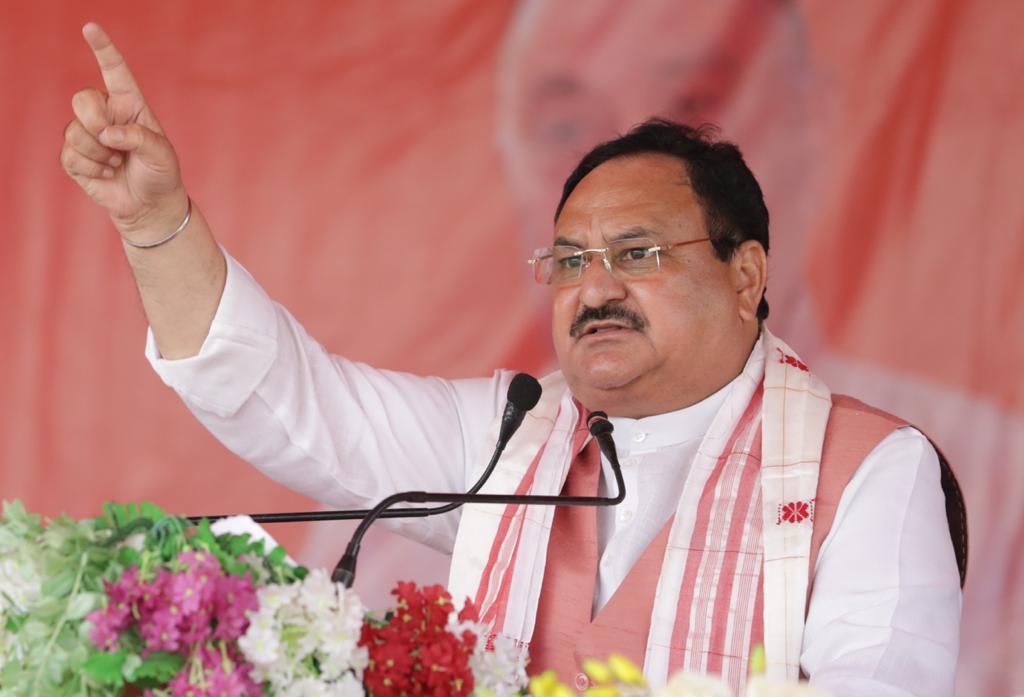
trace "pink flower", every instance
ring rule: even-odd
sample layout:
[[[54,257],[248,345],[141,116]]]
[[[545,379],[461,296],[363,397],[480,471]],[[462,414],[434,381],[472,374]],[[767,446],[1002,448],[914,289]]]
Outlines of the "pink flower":
[[[90,639],[97,648],[108,651],[117,651],[120,634],[127,629],[131,622],[132,617],[129,608],[123,604],[115,605],[111,604],[106,608],[94,611],[86,617],[93,625],[90,635]]]
[[[190,681],[189,666],[186,665],[176,676],[169,681],[167,686],[170,688],[171,697],[199,697],[204,693],[197,687],[192,685]]]
[[[145,614],[153,611],[165,604],[164,593],[174,575],[169,571],[163,568],[158,568],[155,579],[149,582],[140,583],[137,605],[139,612]]]
[[[184,616],[178,625],[181,633],[181,642],[186,645],[204,642],[210,639],[213,633],[211,624],[213,615],[212,609],[208,604],[190,615]]]
[[[181,646],[181,633],[179,627],[181,615],[173,605],[169,607],[162,607],[151,613],[140,622],[139,632],[146,643],[144,655],[160,650],[173,651],[178,651]]]
[[[140,582],[137,567],[128,567],[116,582],[105,582],[105,589],[111,605],[118,605],[122,604],[129,606],[136,602],[142,595],[143,587]]]
[[[216,617],[218,622],[214,637],[219,639],[234,640],[241,636],[248,628],[249,622],[248,613],[258,610],[259,604],[256,590],[253,585],[251,578],[248,574],[244,577],[234,576],[223,576],[217,579],[214,603]]]

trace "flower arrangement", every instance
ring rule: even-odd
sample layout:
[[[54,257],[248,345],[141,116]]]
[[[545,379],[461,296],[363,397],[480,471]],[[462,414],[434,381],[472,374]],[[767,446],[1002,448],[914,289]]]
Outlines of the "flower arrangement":
[[[469,599],[459,611],[443,587],[399,583],[393,591],[395,606],[381,617],[372,616],[353,592],[331,581],[325,572],[298,567],[249,520],[250,530],[239,534],[204,521],[195,526],[152,505],[106,505],[102,516],[77,521],[65,516],[45,522],[16,502],[4,504],[0,525],[0,697],[106,697],[140,693],[146,697],[403,697],[415,695],[500,697],[530,693],[536,697],[568,697],[575,694],[550,671],[527,681],[525,651],[512,641],[488,634]],[[651,692],[637,667],[618,655],[605,662],[588,661],[584,668],[595,684],[583,694],[593,697],[726,697],[729,689],[713,678],[678,674],[664,688]],[[747,697],[822,697],[805,686],[770,685],[755,677],[750,682]]]
[[[525,655],[508,644],[488,642],[471,603],[458,612],[443,587],[402,583],[394,590],[397,606],[380,618],[372,617],[353,592],[331,581],[322,570],[309,571],[287,560],[283,549],[246,534],[219,533],[206,521],[194,526],[151,505],[105,505],[103,517],[76,521],[63,516],[46,524],[17,503],[8,503],[0,520],[0,697],[47,695],[114,696],[129,691],[151,697],[322,697],[424,695],[520,695],[526,683]]]

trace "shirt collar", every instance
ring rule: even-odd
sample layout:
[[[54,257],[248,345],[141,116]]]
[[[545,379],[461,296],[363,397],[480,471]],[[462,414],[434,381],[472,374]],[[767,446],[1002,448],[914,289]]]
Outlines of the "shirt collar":
[[[609,417],[614,429],[612,433],[617,452],[623,457],[649,452],[694,440],[702,439],[737,380],[742,377],[742,373],[714,393],[699,402],[681,409],[638,419],[622,417]],[[749,359],[759,359],[760,337]]]

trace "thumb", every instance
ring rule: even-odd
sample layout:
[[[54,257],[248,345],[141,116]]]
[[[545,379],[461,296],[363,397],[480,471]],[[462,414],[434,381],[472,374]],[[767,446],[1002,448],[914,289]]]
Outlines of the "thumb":
[[[162,164],[173,157],[170,144],[165,137],[154,131],[139,124],[126,124],[106,127],[100,132],[99,139],[101,143],[115,150],[133,152],[138,155],[140,159],[154,164]]]

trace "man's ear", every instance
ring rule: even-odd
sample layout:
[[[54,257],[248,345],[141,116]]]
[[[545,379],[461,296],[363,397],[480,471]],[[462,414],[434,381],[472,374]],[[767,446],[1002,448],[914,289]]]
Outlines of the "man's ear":
[[[737,295],[738,310],[740,318],[745,321],[756,321],[758,305],[763,297],[767,280],[768,262],[766,253],[762,245],[754,240],[747,240],[740,244],[735,251],[730,262]]]

